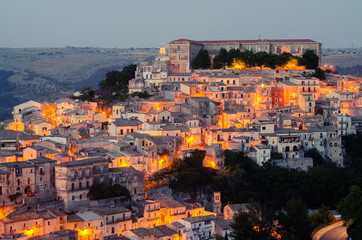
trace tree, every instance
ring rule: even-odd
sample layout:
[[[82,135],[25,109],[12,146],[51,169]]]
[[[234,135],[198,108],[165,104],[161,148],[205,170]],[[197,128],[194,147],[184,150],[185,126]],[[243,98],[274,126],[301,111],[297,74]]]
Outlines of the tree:
[[[256,52],[254,58],[255,56],[255,66],[257,66],[261,67],[265,64],[266,60],[267,56],[268,58],[268,53],[264,52]]]
[[[362,239],[362,207],[361,209],[362,203],[362,191],[360,187],[356,186],[352,186],[349,190],[349,194],[345,198],[339,202],[337,206],[337,211],[342,214],[342,218],[348,226],[347,231],[348,235],[353,239]]]
[[[94,90],[92,88],[88,87],[80,91],[80,94],[79,99],[83,101],[90,101],[94,100],[95,94]]]
[[[307,69],[317,69],[319,65],[319,58],[317,54],[315,54],[313,50],[307,50],[302,56],[302,62],[304,66],[306,66]]]
[[[195,69],[206,69],[210,68],[211,62],[211,60],[207,50],[205,49],[200,49],[199,53],[198,54],[195,58],[192,63],[192,68]]]
[[[325,72],[325,71],[320,68],[318,68],[315,70],[315,74],[314,72],[313,77],[315,77],[321,80],[325,80],[326,79]]]
[[[313,160],[313,166],[321,165],[325,165],[325,161],[322,156],[316,148],[313,148],[309,149],[309,150],[305,152],[304,156],[307,157],[311,157]]]
[[[218,55],[215,56],[213,60],[213,68],[215,69],[219,69],[223,68],[225,69],[227,63],[227,59],[228,53],[226,49],[225,48],[221,48],[218,54]]]
[[[240,55],[241,55],[240,49],[230,49],[227,56],[227,66],[230,67],[234,64],[233,63],[234,59],[240,59]]]
[[[121,72],[119,71],[115,71],[107,72],[106,74],[106,78],[103,80],[99,82],[99,87],[101,90],[105,90],[114,92],[119,91],[124,92],[128,92],[128,84],[130,79],[134,78],[137,65],[132,64],[123,68]]]
[[[235,213],[233,220],[235,221],[230,225],[233,230],[231,234],[231,237],[236,240],[262,240],[275,239],[274,234],[276,228],[274,224],[275,215],[273,210],[268,208],[264,206],[259,202],[252,202],[248,207],[248,212],[244,212],[240,211],[236,214]]]
[[[251,51],[247,51],[249,50],[245,51],[244,51],[240,53],[240,57],[238,58],[240,59],[244,62],[246,67],[251,68],[249,67],[254,67],[255,65],[255,60],[254,53]]]
[[[288,201],[284,211],[278,211],[278,221],[281,226],[280,231],[281,239],[300,240],[305,240],[310,239],[311,230],[310,223],[308,215],[308,211],[303,201],[299,199],[292,198]]]
[[[271,155],[271,160],[279,159],[283,159],[283,154],[279,152],[272,152]]]
[[[128,199],[131,200],[131,196],[129,190],[126,188],[118,184],[110,185],[106,184],[102,182],[103,183],[94,183],[90,189],[89,192],[89,199],[91,200],[95,200],[109,198],[113,197],[124,196]]]
[[[320,226],[327,225],[329,225],[333,223],[334,218],[333,214],[329,211],[329,209],[326,205],[322,204],[321,208],[316,212],[312,213],[311,218],[311,225],[312,229],[314,229]]]

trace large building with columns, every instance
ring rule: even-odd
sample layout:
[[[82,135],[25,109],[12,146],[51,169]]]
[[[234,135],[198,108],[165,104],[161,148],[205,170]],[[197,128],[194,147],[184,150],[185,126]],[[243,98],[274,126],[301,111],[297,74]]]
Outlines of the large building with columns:
[[[175,73],[184,73],[191,72],[191,64],[201,48],[207,49],[211,58],[219,53],[220,48],[224,48],[229,51],[231,49],[239,49],[243,51],[249,50],[255,52],[263,52],[278,54],[285,52],[289,52],[296,56],[300,56],[308,50],[313,50],[319,57],[321,60],[321,43],[308,39],[284,39],[262,40],[223,40],[201,41],[197,41],[186,39],[180,39],[169,42],[168,46],[169,62],[169,71]]]

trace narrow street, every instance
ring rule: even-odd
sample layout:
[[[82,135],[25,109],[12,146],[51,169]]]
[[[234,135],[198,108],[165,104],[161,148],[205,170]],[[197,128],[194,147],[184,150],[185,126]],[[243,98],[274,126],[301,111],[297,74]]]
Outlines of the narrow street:
[[[346,228],[347,227],[343,226],[343,222],[337,222],[337,223],[330,225],[320,230],[313,236],[313,240],[345,240],[349,237],[348,236],[346,232]]]

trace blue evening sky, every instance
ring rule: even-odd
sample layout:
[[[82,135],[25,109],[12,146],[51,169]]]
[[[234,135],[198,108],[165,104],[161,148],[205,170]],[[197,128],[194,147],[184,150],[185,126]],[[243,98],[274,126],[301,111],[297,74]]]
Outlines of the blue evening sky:
[[[118,0],[0,0],[0,47],[61,47],[68,46],[91,47],[159,47],[161,43],[165,43],[180,38],[186,38],[196,40],[258,39],[260,34],[262,39],[293,38],[308,38],[321,42],[323,46],[332,48],[343,47],[362,47],[362,0],[225,0]]]

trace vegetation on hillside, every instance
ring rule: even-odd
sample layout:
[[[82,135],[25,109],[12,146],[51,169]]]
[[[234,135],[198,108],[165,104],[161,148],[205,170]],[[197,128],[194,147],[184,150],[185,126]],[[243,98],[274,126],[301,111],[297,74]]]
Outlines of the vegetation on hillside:
[[[89,192],[89,199],[92,200],[106,199],[107,198],[123,196],[130,200],[131,200],[131,196],[129,190],[126,188],[118,184],[109,185],[102,182],[103,183],[94,183],[90,189]]]
[[[99,82],[99,89],[114,92],[118,92],[127,93],[128,91],[128,86],[129,80],[130,80],[135,77],[135,73],[137,65],[132,64],[123,68],[122,71],[112,71],[107,73],[105,79]]]
[[[239,60],[243,62],[246,68],[261,67],[265,67],[274,69],[278,66],[283,66],[293,59],[297,60],[299,66],[304,66],[308,69],[318,69],[319,59],[318,55],[311,50],[307,50],[301,57],[294,56],[290,53],[285,52],[279,55],[270,53],[263,52],[259,52],[255,53],[251,51],[245,51],[241,52],[240,49],[232,49],[227,52],[225,48],[221,48],[218,55],[215,56],[213,60],[213,69],[219,69],[227,67],[232,67],[235,60]]]
[[[130,97],[137,97],[147,99],[153,96],[146,91],[140,92],[135,92],[131,94],[128,93],[128,86],[129,82],[134,76],[136,69],[136,65],[132,64],[123,68],[122,71],[111,71],[106,73],[106,78],[99,82],[99,90],[95,90],[89,87],[84,88],[80,92],[80,96],[72,96],[73,99],[79,99],[82,101],[86,101],[103,100],[104,104],[106,105],[111,102],[117,100],[124,101]]]
[[[211,62],[211,60],[208,51],[205,49],[200,49],[200,50],[198,54],[195,58],[191,64],[192,68],[195,69],[206,69],[210,68]]]
[[[348,235],[353,239],[362,239],[362,191],[360,187],[356,186],[352,186],[349,191],[348,195],[338,203],[337,209],[341,214],[343,219],[348,226],[347,231]]]

